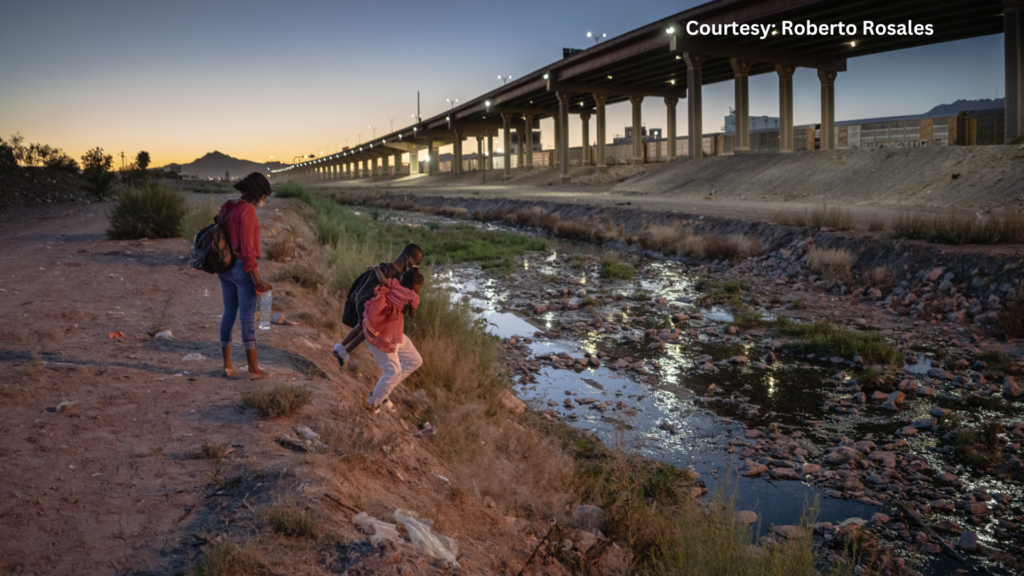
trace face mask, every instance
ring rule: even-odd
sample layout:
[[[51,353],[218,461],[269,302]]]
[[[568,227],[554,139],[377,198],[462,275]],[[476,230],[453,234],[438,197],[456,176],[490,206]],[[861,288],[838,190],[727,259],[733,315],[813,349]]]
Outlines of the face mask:
[[[264,206],[266,199],[266,197],[262,197],[255,206],[255,208],[261,208]]]

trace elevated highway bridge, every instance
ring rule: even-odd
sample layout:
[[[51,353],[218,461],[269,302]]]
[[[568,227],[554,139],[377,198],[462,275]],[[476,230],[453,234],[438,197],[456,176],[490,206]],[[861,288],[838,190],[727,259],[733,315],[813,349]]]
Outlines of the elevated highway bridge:
[[[427,173],[438,173],[438,148],[453,145],[453,172],[463,171],[463,142],[476,138],[478,155],[493,169],[494,138],[501,134],[505,177],[511,175],[511,133],[514,129],[519,143],[531,142],[531,130],[542,117],[555,119],[555,161],[562,181],[569,181],[568,140],[574,117],[582,120],[583,164],[590,164],[589,118],[596,115],[596,171],[605,172],[605,110],[608,103],[631,102],[633,135],[641,134],[641,104],[645,98],[661,98],[665,104],[669,161],[681,156],[702,157],[702,86],[725,81],[734,82],[736,127],[734,154],[750,151],[748,77],[760,74],[777,74],[779,95],[779,153],[793,152],[793,73],[799,67],[816,69],[821,91],[820,132],[821,149],[835,146],[834,102],[836,81],[850,58],[981,36],[1003,33],[1005,52],[1005,140],[1011,143],[1022,136],[1022,86],[1024,71],[1024,0],[716,0],[652,23],[564,58],[442,113],[342,152],[290,166],[276,172],[282,177],[320,179],[349,178],[388,174],[392,163],[401,168],[403,154],[410,154],[410,173],[419,173],[418,152],[427,150]],[[833,26],[829,34],[785,33],[783,21],[795,26],[844,24],[856,26],[856,34],[842,34]],[[758,34],[700,35],[698,25],[732,25],[758,25]],[[685,100],[688,123],[688,150],[677,151],[676,111],[680,100]],[[534,166],[531,145],[519,146],[518,166]],[[865,33],[865,21],[889,27],[884,34]],[[634,137],[635,162],[643,162],[643,141]]]

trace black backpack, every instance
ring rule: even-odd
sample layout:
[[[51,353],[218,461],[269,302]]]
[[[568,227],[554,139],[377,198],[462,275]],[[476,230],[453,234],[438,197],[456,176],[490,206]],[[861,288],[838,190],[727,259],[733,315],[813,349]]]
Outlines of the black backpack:
[[[189,266],[198,270],[213,274],[223,273],[229,271],[236,261],[236,257],[231,248],[227,230],[218,216],[214,216],[214,223],[200,230],[196,235],[190,253]],[[234,208],[234,205],[225,218],[229,217]]]

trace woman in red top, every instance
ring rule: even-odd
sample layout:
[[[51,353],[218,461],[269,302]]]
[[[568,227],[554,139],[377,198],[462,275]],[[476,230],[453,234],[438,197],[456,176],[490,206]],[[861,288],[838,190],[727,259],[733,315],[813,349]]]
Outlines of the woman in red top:
[[[260,277],[257,261],[260,257],[260,227],[254,210],[262,206],[271,193],[270,183],[264,175],[255,171],[234,185],[241,193],[240,199],[227,201],[220,209],[219,218],[225,227],[236,262],[230,270],[219,275],[223,295],[224,309],[220,330],[220,334],[225,376],[232,376],[235,372],[230,357],[231,333],[236,319],[241,311],[241,336],[251,378],[260,379],[269,375],[258,367],[255,343],[255,313],[259,294],[271,290],[272,286]]]

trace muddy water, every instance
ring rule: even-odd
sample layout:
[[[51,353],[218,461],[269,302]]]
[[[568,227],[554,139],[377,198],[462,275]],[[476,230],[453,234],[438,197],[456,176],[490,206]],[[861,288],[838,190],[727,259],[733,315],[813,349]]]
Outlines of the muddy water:
[[[753,450],[757,436],[782,432],[808,450],[807,463],[817,463],[844,438],[875,441],[879,446],[900,440],[898,431],[937,406],[980,420],[997,419],[1009,424],[1020,412],[989,412],[965,406],[953,387],[928,379],[935,353],[948,352],[917,343],[918,361],[902,367],[903,375],[935,386],[935,397],[907,393],[907,401],[896,414],[873,402],[836,411],[835,406],[851,396],[835,375],[844,369],[852,379],[863,376],[848,363],[838,364],[829,359],[782,356],[768,363],[773,341],[769,333],[755,329],[729,334],[730,311],[722,308],[701,309],[694,303],[706,294],[698,277],[682,262],[640,257],[637,277],[629,280],[600,279],[598,262],[604,250],[593,245],[555,239],[549,251],[516,257],[511,275],[490,275],[474,264],[434,268],[434,278],[450,286],[455,297],[465,297],[488,323],[490,332],[504,339],[519,337],[519,358],[540,359],[562,354],[575,358],[599,356],[601,365],[572,370],[544,361],[539,371],[517,380],[516,393],[535,407],[597,436],[608,445],[617,445],[655,459],[695,470],[711,492],[726,485],[734,489],[737,509],[758,512],[762,534],[772,525],[797,524],[806,505],[819,501],[818,521],[837,523],[855,516],[868,520],[877,512],[892,514],[892,506],[868,504],[821,489],[809,481],[736,477],[745,460],[769,455]],[[977,478],[951,459],[934,435],[918,435],[909,439],[909,455],[921,455],[934,472],[951,466],[964,482],[960,489],[917,483],[921,490],[936,489],[952,502],[978,488],[1013,496],[1012,514],[1017,514],[1023,494],[1020,485],[987,477]],[[917,556],[892,531],[879,534],[925,573],[946,573],[960,567],[1005,572],[995,564],[954,564],[943,556]],[[980,540],[989,548],[1012,551],[1021,534],[999,540],[979,529]],[[391,216],[412,225],[446,220],[431,216],[399,213]],[[951,519],[974,531],[960,512],[935,513],[929,523]],[[555,310],[536,312],[531,303],[566,303]],[[649,331],[678,330],[677,338],[650,338]],[[769,306],[757,309],[768,320],[777,310]],[[614,363],[627,358],[631,369],[614,369]],[[749,359],[743,363],[728,362],[739,355]],[[479,224],[487,228],[510,230],[501,225]]]

